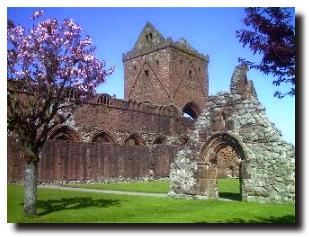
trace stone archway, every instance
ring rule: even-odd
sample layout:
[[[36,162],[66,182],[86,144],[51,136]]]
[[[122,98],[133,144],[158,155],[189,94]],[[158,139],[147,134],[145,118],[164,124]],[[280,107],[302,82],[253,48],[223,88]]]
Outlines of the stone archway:
[[[70,142],[81,142],[82,139],[81,138],[79,134],[74,129],[64,125],[65,126],[60,126],[55,129],[51,132],[49,136],[49,140],[62,140]]]
[[[125,140],[123,144],[129,146],[144,146],[146,144],[143,138],[140,136],[134,133],[135,134],[132,134]]]
[[[95,143],[112,144],[116,144],[115,140],[110,134],[110,133],[103,131],[99,131],[101,132],[96,133],[92,139],[91,142]]]
[[[183,114],[192,119],[195,120],[197,119],[201,112],[200,108],[199,107],[196,103],[192,102],[189,102],[183,106],[182,110]]]
[[[212,136],[205,144],[202,148],[197,162],[198,175],[197,176],[197,189],[199,194],[206,196],[210,199],[215,199],[219,198],[218,187],[218,152],[227,147],[231,147],[237,156],[239,160],[239,167],[240,199],[242,192],[242,174],[245,173],[246,166],[241,165],[246,160],[244,152],[242,146],[238,140],[233,136],[226,133],[219,133]]]
[[[223,147],[230,146],[240,158],[241,169],[239,173],[241,180],[241,197],[244,201],[267,203],[295,203],[295,149],[293,145],[288,143],[282,139],[282,134],[268,118],[264,107],[257,98],[252,81],[247,81],[246,74],[247,68],[243,66],[237,66],[234,72],[231,83],[231,92],[226,92],[210,97],[202,112],[195,121],[194,128],[188,135],[189,139],[187,143],[180,148],[170,166],[170,196],[206,199],[211,198],[218,198],[216,156]]]

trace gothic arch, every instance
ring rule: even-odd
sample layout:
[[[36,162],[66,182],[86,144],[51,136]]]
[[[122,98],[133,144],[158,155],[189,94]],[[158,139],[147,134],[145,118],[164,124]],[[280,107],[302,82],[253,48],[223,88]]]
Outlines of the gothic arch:
[[[216,199],[219,197],[218,188],[218,176],[217,155],[220,150],[228,146],[232,147],[236,154],[239,160],[239,171],[240,199],[242,199],[243,189],[242,174],[246,173],[246,165],[245,165],[246,156],[244,152],[243,146],[239,140],[231,134],[227,133],[217,133],[210,138],[205,144],[202,148],[199,156],[197,161],[198,167],[198,180],[199,192],[204,195],[212,199]]]
[[[50,135],[49,136],[49,140],[64,140],[74,142],[79,142],[82,140],[80,136],[77,131],[76,132],[73,128],[63,125],[65,126],[60,126],[52,131]]]
[[[195,120],[196,119],[197,119],[201,112],[201,110],[197,104],[195,102],[191,101],[192,102],[189,102],[183,106],[182,111],[184,113],[188,114],[191,118]]]
[[[116,144],[115,140],[110,133],[109,133],[105,131],[101,131],[97,133],[96,133],[91,140],[91,142],[97,143],[112,144]]]
[[[246,158],[244,151],[243,146],[239,140],[233,134],[227,133],[219,133],[215,134],[210,138],[208,140],[204,145],[201,150],[200,156],[199,157],[199,161],[202,162],[206,162],[210,161],[215,158],[216,153],[222,148],[226,146],[231,146],[235,151],[241,160],[245,160]]]
[[[131,134],[128,138],[126,138],[123,144],[125,145],[134,146],[144,146],[145,144],[145,142],[143,138],[137,134],[133,133],[135,134]]]

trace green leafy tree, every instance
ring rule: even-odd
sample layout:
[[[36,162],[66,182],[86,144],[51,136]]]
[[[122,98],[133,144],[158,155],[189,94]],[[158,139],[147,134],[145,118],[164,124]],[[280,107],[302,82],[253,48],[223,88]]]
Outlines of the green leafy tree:
[[[290,90],[286,92],[276,91],[274,94],[275,97],[282,98],[287,95],[295,96],[295,28],[292,16],[292,9],[286,8],[271,7],[267,8],[245,8],[246,16],[243,20],[244,25],[248,28],[236,31],[236,35],[244,47],[247,45],[254,54],[261,54],[262,58],[261,62],[251,62],[243,58],[239,58],[240,62],[248,64],[252,68],[256,69],[266,74],[272,74],[277,79],[273,81],[274,85],[279,86],[283,83],[286,83],[290,85]]]

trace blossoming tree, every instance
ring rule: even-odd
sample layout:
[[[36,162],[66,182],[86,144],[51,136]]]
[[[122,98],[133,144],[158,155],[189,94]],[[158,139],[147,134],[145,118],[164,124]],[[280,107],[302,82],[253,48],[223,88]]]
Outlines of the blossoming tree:
[[[65,19],[61,22],[56,19],[37,20],[43,15],[43,11],[37,11],[32,14],[33,25],[31,29],[26,29],[9,21],[7,33],[8,45],[7,55],[8,85],[7,89],[8,109],[8,131],[13,133],[24,148],[25,170],[24,187],[25,191],[24,200],[24,211],[26,215],[36,215],[37,173],[37,165],[40,158],[40,154],[51,130],[65,122],[76,108],[87,101],[95,92],[95,88],[101,83],[113,72],[113,68],[106,69],[106,62],[101,62],[95,55],[95,49],[89,36],[82,37],[82,28],[72,20]]]

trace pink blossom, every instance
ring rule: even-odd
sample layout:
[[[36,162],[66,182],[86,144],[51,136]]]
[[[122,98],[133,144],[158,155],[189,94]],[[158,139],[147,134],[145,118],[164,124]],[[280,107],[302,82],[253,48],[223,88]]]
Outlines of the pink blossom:
[[[75,23],[72,19],[59,22],[55,19],[47,19],[34,24],[31,30],[27,31],[22,27],[18,26],[8,29],[8,42],[12,44],[8,48],[8,52],[7,56],[9,77],[19,79],[31,79],[29,83],[37,84],[39,81],[51,86],[62,85],[73,87],[79,90],[85,98],[93,93],[95,88],[101,83],[105,81],[106,77],[114,71],[114,67],[106,69],[106,63],[98,59],[95,54],[91,39],[88,35],[84,38],[81,37],[81,27]],[[44,13],[41,11],[36,11],[33,15],[34,20]],[[44,91],[39,91],[36,93],[44,95]],[[54,90],[58,90],[55,86]]]
[[[36,11],[32,14],[31,19],[34,20],[39,17],[43,15],[44,11],[43,13],[43,10],[38,10]]]

